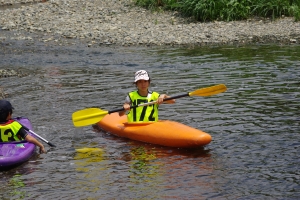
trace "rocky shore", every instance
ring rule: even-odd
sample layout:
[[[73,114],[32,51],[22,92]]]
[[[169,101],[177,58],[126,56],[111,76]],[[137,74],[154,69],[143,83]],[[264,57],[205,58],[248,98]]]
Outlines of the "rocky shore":
[[[294,22],[294,18],[289,18],[285,17],[273,21],[265,19],[254,19],[242,21],[237,21],[227,22],[217,21],[205,23],[196,22],[190,19],[180,17],[179,13],[173,12],[154,12],[138,7],[134,6],[132,0],[51,0],[45,1],[39,0],[0,0],[0,41],[11,40],[38,40],[46,43],[51,42],[61,44],[71,39],[81,40],[86,42],[87,46],[112,45],[130,46],[141,45],[145,46],[168,45],[190,45],[194,46],[213,45],[249,44],[258,43],[295,44],[300,44],[300,22]],[[21,33],[31,33],[29,36]],[[13,31],[18,34],[9,34]],[[36,38],[31,35],[38,35]]]

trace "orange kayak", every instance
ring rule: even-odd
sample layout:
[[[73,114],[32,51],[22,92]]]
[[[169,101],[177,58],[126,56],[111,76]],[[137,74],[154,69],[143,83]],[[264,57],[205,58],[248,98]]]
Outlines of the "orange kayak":
[[[99,122],[97,124],[101,129],[105,131],[121,137],[127,138],[148,143],[171,147],[186,148],[192,148],[204,146],[210,143],[212,139],[210,135],[202,131],[196,129],[177,122],[166,120],[161,120],[157,122],[146,122],[128,123],[126,115],[120,117],[118,113],[111,113],[113,114],[108,114]]]

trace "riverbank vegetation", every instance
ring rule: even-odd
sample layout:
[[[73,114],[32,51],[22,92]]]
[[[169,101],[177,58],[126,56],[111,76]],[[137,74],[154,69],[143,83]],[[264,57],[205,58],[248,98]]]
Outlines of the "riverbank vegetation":
[[[295,21],[300,21],[300,0],[135,0],[136,5],[144,7],[148,9],[157,10],[161,9],[166,10],[170,10],[177,11],[183,15],[187,17],[191,17],[198,21],[211,21],[216,20],[225,21],[242,20],[250,18],[255,17],[271,18],[273,20],[284,16],[291,17],[295,17]]]

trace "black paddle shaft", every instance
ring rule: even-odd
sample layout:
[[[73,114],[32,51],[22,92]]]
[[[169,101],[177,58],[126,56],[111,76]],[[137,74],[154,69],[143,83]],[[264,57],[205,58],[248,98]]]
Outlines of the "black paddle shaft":
[[[189,93],[185,93],[187,94],[183,94],[167,98],[166,98],[162,101],[166,101],[179,98],[189,96]],[[118,108],[120,109],[116,109],[114,110],[108,111],[108,115],[109,114],[116,112],[124,111],[126,109],[122,108]],[[138,104],[140,105],[130,106],[130,109],[135,108],[141,106],[143,106],[143,104]],[[148,103],[145,103],[145,107],[147,104]],[[152,104],[148,104],[150,105],[154,104],[153,102]]]

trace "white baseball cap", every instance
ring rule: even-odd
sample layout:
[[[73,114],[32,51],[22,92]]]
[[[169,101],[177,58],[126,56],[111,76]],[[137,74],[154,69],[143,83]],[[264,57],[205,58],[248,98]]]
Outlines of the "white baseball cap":
[[[137,82],[139,80],[149,80],[150,78],[147,72],[148,71],[142,70],[140,70],[136,72],[135,75],[135,82]]]

